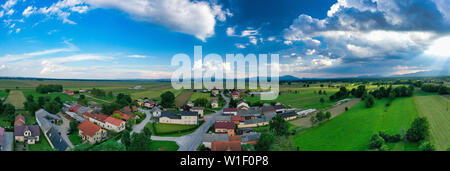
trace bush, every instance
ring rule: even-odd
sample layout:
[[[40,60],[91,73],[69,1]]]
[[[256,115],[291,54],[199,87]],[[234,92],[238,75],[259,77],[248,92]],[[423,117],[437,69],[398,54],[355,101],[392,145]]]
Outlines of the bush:
[[[435,146],[429,142],[425,142],[423,143],[419,146],[419,150],[422,151],[435,151]]]
[[[377,150],[382,151],[389,151],[390,150],[388,146],[385,144],[384,144]]]
[[[374,97],[371,95],[369,95],[365,101],[365,103],[367,108],[371,108],[375,103]]]
[[[398,142],[402,140],[402,136],[399,134],[390,135],[386,133],[382,132],[379,132],[379,135],[387,142]]]
[[[384,143],[385,142],[383,138],[380,136],[378,135],[380,134],[375,134],[371,137],[369,145],[371,149],[377,149],[381,147]]]

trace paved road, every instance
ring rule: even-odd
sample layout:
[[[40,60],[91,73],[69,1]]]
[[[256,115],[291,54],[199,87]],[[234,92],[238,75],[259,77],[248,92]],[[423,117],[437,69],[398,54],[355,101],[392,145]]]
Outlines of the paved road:
[[[140,124],[134,125],[133,129],[130,134],[135,133],[133,132],[139,133],[141,132],[147,123],[151,121],[152,115],[150,111],[149,110],[139,109],[137,109],[141,112],[145,113],[146,115],[146,117]]]
[[[179,137],[166,137],[152,136],[151,139],[154,140],[172,141],[176,141],[177,145],[180,147],[177,151],[195,151],[202,142],[203,135],[207,132],[210,127],[215,123],[216,119],[216,117],[221,115],[223,111],[223,109],[221,110],[216,112],[216,113],[208,115],[205,116],[206,122],[201,125],[196,131],[190,134]],[[224,95],[222,91],[222,96],[226,101],[227,102],[224,108],[227,108],[229,104],[229,98],[225,96]]]
[[[4,132],[5,144],[3,147],[4,148],[0,151],[12,151],[12,144],[14,140],[13,132]]]
[[[74,146],[70,140],[67,135],[67,133],[70,128],[70,120],[69,120],[61,114],[59,114],[60,118],[62,118],[63,123],[60,125],[56,125],[55,123],[56,129],[57,127],[60,133],[61,131],[61,136],[63,137],[70,147],[70,148],[74,148]]]

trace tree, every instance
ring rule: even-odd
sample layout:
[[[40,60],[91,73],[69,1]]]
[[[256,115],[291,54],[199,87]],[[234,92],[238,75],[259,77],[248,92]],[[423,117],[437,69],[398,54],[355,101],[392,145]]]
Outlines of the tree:
[[[419,150],[422,151],[434,151],[436,150],[434,145],[429,142],[424,142],[419,146]]]
[[[128,149],[130,151],[150,151],[151,139],[148,137],[143,133],[133,133],[131,137],[131,140],[130,145]]]
[[[174,104],[175,97],[173,93],[169,91],[164,92],[166,93],[161,94],[161,105],[165,108],[169,108],[173,106]]]
[[[375,100],[373,96],[371,95],[369,95],[365,101],[365,103],[367,108],[371,108],[375,103]]]
[[[46,101],[44,96],[40,96],[39,98],[38,96],[38,104],[41,108],[44,107]]]
[[[90,151],[126,151],[126,146],[116,141],[112,140],[109,140],[101,144],[97,145],[90,149]]]
[[[3,113],[6,115],[14,115],[16,110],[14,106],[13,105],[8,103],[8,104],[3,105]]]
[[[112,97],[111,98],[113,97],[113,92],[111,91],[108,92],[108,97]]]
[[[412,123],[411,126],[408,130],[406,134],[406,139],[411,142],[418,142],[423,140],[428,137],[429,133],[429,124],[426,118],[424,117],[418,117],[420,118],[416,118]]]
[[[54,101],[49,102],[51,103],[46,103],[44,107],[44,109],[50,113],[56,114],[56,113],[60,112],[61,108],[61,105],[58,103]]]
[[[150,138],[152,134],[151,127],[149,127],[145,126],[143,129],[143,131],[144,135]]]
[[[325,115],[325,118],[329,120],[331,118],[331,114],[328,110]]]
[[[125,145],[127,149],[129,147],[131,142],[130,135],[130,131],[126,130],[125,129],[122,133],[121,139],[121,143]]]
[[[206,107],[208,104],[208,100],[205,98],[199,98],[195,100],[194,101],[195,106],[200,107]]]
[[[262,133],[259,140],[255,146],[255,150],[260,151],[269,151],[272,145],[275,141],[275,136],[273,134],[265,132],[266,133]]]
[[[276,136],[287,135],[288,133],[289,126],[288,124],[281,115],[276,115],[269,123],[269,127],[270,131],[274,132]]]
[[[369,144],[369,145],[371,149],[375,149],[379,148],[383,145],[385,141],[384,140],[381,136],[378,135],[380,134],[374,134],[371,138]]]
[[[76,132],[74,131],[78,130],[78,122],[75,120],[71,120],[69,126],[70,126],[70,130],[73,132]]]

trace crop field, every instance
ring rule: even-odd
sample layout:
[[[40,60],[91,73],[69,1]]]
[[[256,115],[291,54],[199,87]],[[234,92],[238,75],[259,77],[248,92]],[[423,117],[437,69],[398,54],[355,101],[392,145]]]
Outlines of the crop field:
[[[443,96],[435,95],[430,96],[417,96],[413,98],[415,102],[420,116],[426,116],[430,124],[430,142],[436,146],[437,150],[445,150],[450,147],[450,113],[447,109],[447,106],[450,101]]]
[[[181,93],[176,97],[175,101],[175,105],[179,107],[183,105],[188,101],[191,96],[193,92],[191,91],[185,91]]]
[[[361,151],[368,150],[368,145],[370,137],[374,134],[380,131],[384,131],[391,134],[407,130],[414,118],[418,117],[418,113],[416,109],[414,101],[412,97],[405,98],[398,98],[394,100],[390,107],[386,110],[387,99],[377,100],[375,105],[371,108],[366,108],[364,103],[359,103],[352,108],[331,120],[309,129],[294,136],[294,140],[301,150],[312,151],[322,150],[327,151],[334,151],[338,150],[351,151]],[[391,144],[392,147],[396,146],[395,150],[414,150],[414,146],[409,144],[403,145]]]
[[[77,100],[73,97],[63,93],[55,93],[45,94],[37,93],[34,89],[32,90],[24,90],[23,93],[25,98],[30,95],[32,95],[35,101],[37,101],[39,97],[43,96],[44,97],[51,97],[49,98],[53,99],[59,96],[63,102],[66,101],[75,101]]]
[[[23,109],[24,107],[24,102],[26,102],[26,99],[22,91],[20,91],[14,90],[10,92],[6,100],[5,99],[5,104],[8,103],[9,103],[15,106],[17,110],[18,109]]]
[[[196,99],[203,98],[207,99],[209,102],[211,98],[210,97],[210,93],[194,92],[190,97],[189,101],[190,100],[191,101],[195,101]]]

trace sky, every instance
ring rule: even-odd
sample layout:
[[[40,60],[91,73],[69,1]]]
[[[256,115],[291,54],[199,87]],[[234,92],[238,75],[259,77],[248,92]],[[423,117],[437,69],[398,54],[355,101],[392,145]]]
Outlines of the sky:
[[[224,56],[228,54],[280,54],[280,75],[290,75],[302,78],[334,78],[368,76],[389,76],[424,72],[445,70],[447,75],[450,64],[450,0],[403,0],[399,1],[383,0],[200,0],[27,0],[0,0],[0,76],[76,79],[153,79],[170,78],[172,73],[178,67],[170,65],[172,57],[180,52],[193,56],[194,46],[202,46],[204,55],[214,53]],[[214,66],[204,65],[205,70],[213,70]]]

